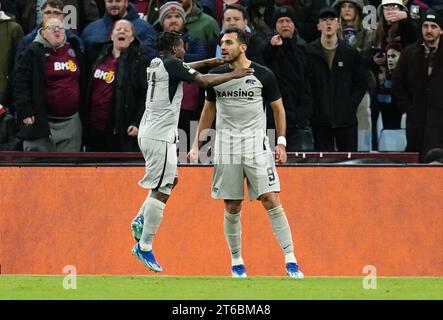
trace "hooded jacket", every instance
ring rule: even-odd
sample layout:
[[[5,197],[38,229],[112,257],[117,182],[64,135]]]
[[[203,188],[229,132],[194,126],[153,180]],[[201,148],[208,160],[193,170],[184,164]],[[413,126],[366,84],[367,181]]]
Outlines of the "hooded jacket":
[[[110,35],[115,22],[115,20],[107,13],[102,18],[91,23],[84,30],[82,36],[85,46],[88,59],[92,57],[96,57],[96,53],[94,51],[94,44],[102,44],[110,40]],[[151,24],[141,19],[135,7],[132,3],[128,3],[127,14],[123,19],[130,21],[134,24],[136,35],[141,41],[146,50],[146,55],[150,60],[155,57],[155,41],[157,33]]]
[[[17,66],[24,52],[30,44],[34,41],[37,36],[40,29],[41,29],[42,25],[39,25],[33,30],[22,38],[15,54],[15,66]],[[67,40],[67,42],[71,43],[74,42],[78,42],[82,51],[84,51],[84,47],[83,42],[80,37],[75,34],[71,29],[67,29],[66,28],[65,33]]]
[[[2,11],[0,11],[0,104],[10,107],[10,98],[12,90],[11,85],[11,78],[14,61],[14,54],[23,36],[23,31],[19,24],[15,23],[13,18],[8,16]]]
[[[202,8],[196,1],[192,0],[193,4],[192,10],[186,15],[186,20],[185,22],[186,28],[190,35],[200,39],[203,43],[206,49],[208,56],[214,56],[216,46],[218,41],[219,35],[220,30],[216,20],[207,14],[203,12]]]
[[[13,98],[17,113],[17,117],[20,124],[20,129],[19,136],[24,140],[32,140],[49,137],[50,133],[45,96],[46,85],[45,74],[45,49],[49,44],[41,36],[39,32],[37,36],[24,52],[16,68],[13,89]],[[76,37],[69,43],[75,52],[80,71],[84,70],[84,55],[79,42]],[[21,125],[24,118],[35,116],[35,123],[30,126]],[[82,97],[82,86],[80,85],[80,97]],[[85,83],[81,79],[79,84]]]

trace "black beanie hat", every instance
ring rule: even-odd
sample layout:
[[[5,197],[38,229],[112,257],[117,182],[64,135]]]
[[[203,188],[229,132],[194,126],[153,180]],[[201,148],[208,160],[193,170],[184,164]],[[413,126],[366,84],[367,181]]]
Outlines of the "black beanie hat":
[[[275,28],[275,25],[278,19],[282,17],[289,17],[293,22],[296,26],[295,13],[295,12],[293,8],[289,6],[281,6],[276,8],[273,17],[273,25]]]
[[[420,23],[420,27],[422,26],[424,22],[429,21],[433,22],[439,25],[439,26],[443,31],[443,20],[442,16],[435,10],[430,8],[426,10],[426,11],[422,16]]]

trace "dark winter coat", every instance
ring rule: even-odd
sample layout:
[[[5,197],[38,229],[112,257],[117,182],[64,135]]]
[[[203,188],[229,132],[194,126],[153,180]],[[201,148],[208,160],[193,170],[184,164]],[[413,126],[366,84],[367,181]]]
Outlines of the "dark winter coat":
[[[113,103],[109,106],[111,117],[110,129],[123,136],[127,136],[127,128],[132,125],[138,128],[145,109],[145,104],[147,88],[147,77],[146,72],[149,62],[144,49],[137,37],[127,50],[122,51],[119,60],[113,99]],[[89,128],[90,102],[92,95],[93,74],[90,74],[88,81],[88,86],[85,100],[83,104],[85,107],[81,110],[82,118],[86,127]],[[112,51],[113,46],[112,41],[104,44],[100,53],[92,68],[92,73],[97,67]]]
[[[35,116],[35,123],[31,126],[27,126],[21,125],[19,135],[23,140],[32,140],[49,137],[50,133],[45,96],[45,86],[46,82],[45,77],[45,49],[42,43],[34,42],[28,46],[18,64],[14,80],[13,97],[19,123],[22,124],[23,119],[28,117]],[[73,38],[70,44],[75,51],[81,73],[81,77],[85,77],[81,70],[84,70],[84,55],[80,43]],[[80,97],[82,97],[82,84],[80,86]],[[81,84],[85,81],[80,81]]]
[[[13,18],[8,16],[2,11],[0,11],[0,103],[10,108],[11,88],[11,81],[14,62],[14,58],[15,52],[23,36],[23,32],[19,24],[15,23]]]
[[[5,112],[0,114],[0,151],[20,151],[20,140],[17,135],[17,125],[16,120],[9,112]]]
[[[340,128],[349,127],[357,124],[356,111],[368,87],[368,71],[360,55],[357,51],[344,41],[339,41],[335,56],[333,63],[332,70],[329,69],[327,58],[319,39],[308,45],[308,52],[310,72],[311,72],[310,78],[313,100],[313,115],[311,119],[312,126],[328,126],[332,128]]]
[[[406,151],[416,152],[420,152],[422,158],[430,149],[437,147],[443,147],[443,92],[442,88],[443,80],[443,38],[440,38],[440,45],[435,57],[432,75],[428,76],[424,50],[425,49],[420,40],[415,44],[409,46],[403,50],[397,67],[394,73],[393,80],[393,89],[395,97],[399,107],[407,114],[406,123],[406,128],[407,144]]]
[[[291,39],[283,38],[283,45],[279,46],[272,46],[269,41],[263,48],[263,56],[264,64],[270,68],[276,76],[281,92],[286,114],[287,131],[297,128],[304,128],[308,126],[310,118],[312,114],[312,102],[311,89],[309,81],[308,59],[306,47],[299,44],[297,37]]]

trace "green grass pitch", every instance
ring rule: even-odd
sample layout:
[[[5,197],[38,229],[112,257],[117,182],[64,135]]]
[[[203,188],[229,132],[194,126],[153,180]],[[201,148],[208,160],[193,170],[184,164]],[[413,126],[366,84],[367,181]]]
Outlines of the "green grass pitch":
[[[76,280],[76,289],[67,290],[63,288],[64,276],[24,276],[0,275],[0,300],[112,300],[117,299],[156,300],[292,300],[307,299],[311,300],[322,299],[363,299],[367,300],[392,299],[443,299],[443,277],[420,277],[416,278],[408,277],[401,278],[379,277],[376,281],[377,289],[363,289],[363,277],[307,277],[302,280],[291,279],[282,277],[250,277],[246,279],[232,279],[228,277],[185,277],[163,276],[78,276]]]

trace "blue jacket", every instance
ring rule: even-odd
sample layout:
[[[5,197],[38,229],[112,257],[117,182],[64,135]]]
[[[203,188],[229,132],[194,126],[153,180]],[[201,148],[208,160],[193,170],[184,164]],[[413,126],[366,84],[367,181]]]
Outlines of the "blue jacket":
[[[207,54],[204,46],[200,39],[193,37],[188,33],[183,33],[182,38],[186,46],[186,50],[184,58],[185,63],[186,62],[193,62],[206,59],[207,58]]]
[[[33,31],[24,36],[19,45],[16,52],[14,66],[16,67],[24,52],[31,43],[33,42],[37,35],[39,30],[42,26],[43,25],[40,25],[33,29]],[[74,41],[78,42],[80,44],[80,48],[83,52],[84,50],[83,42],[80,37],[75,34],[71,29],[67,29],[66,34],[67,42],[71,43]]]
[[[94,48],[93,47],[94,44],[101,44],[109,41],[111,33],[115,20],[110,16],[106,12],[102,18],[91,23],[84,29],[82,36],[86,49],[86,54],[89,56]],[[146,50],[148,58],[151,59],[155,57],[155,41],[157,33],[151,24],[141,19],[140,18],[136,8],[132,3],[128,3],[128,9],[127,7],[128,14],[122,18],[131,21],[134,25],[137,37],[141,40]]]

